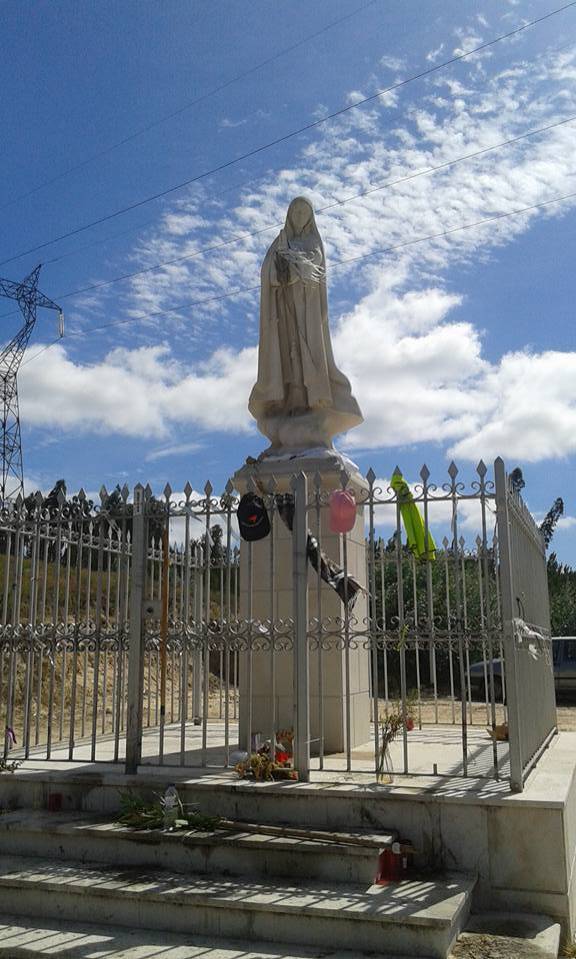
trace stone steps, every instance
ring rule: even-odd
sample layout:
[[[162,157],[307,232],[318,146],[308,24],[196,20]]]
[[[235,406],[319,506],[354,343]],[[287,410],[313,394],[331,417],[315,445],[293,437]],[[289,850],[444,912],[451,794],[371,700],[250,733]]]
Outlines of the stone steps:
[[[379,852],[392,844],[397,837],[394,832],[371,834],[365,831],[340,833],[343,838],[361,838],[363,845],[344,844],[328,839],[323,841],[220,830],[209,832],[165,833],[161,831],[137,831],[115,823],[98,821],[81,815],[17,811],[0,817],[0,841],[3,854],[19,856],[36,856],[58,860],[110,863],[147,869],[170,869],[178,872],[202,875],[299,878],[371,885],[377,872]]]
[[[219,940],[217,946],[212,939],[152,930],[137,930],[91,923],[72,923],[50,920],[41,922],[27,921],[19,917],[6,917],[0,923],[0,959],[38,959],[47,955],[55,959],[99,959],[117,957],[124,959],[226,959],[357,959],[358,952],[335,951],[295,947],[288,949],[282,945],[277,946],[272,943]],[[417,959],[430,959],[426,955]],[[403,959],[398,956],[387,959]]]
[[[0,900],[4,914],[33,917],[35,927],[44,920],[91,922],[96,916],[101,924],[212,937],[212,942],[225,938],[259,942],[279,942],[293,946],[334,950],[374,951],[385,957],[395,955],[444,959],[466,921],[475,879],[461,875],[449,875],[442,878],[409,880],[383,887],[304,880],[296,884],[270,878],[202,876],[157,869],[147,872],[138,867],[120,869],[104,865],[5,855],[0,863]]]

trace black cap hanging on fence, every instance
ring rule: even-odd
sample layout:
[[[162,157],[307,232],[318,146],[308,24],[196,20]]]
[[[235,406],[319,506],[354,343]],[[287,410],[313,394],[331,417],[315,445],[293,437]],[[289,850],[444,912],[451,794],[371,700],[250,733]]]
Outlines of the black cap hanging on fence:
[[[256,541],[264,538],[270,533],[270,522],[266,508],[261,497],[253,493],[247,493],[241,497],[238,505],[237,516],[240,534],[245,541]]]

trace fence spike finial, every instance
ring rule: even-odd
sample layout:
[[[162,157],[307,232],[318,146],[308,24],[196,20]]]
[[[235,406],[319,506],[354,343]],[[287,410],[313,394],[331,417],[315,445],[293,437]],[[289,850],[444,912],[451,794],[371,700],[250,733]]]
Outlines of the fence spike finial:
[[[342,489],[346,489],[350,481],[350,473],[345,469],[340,470],[340,482]]]

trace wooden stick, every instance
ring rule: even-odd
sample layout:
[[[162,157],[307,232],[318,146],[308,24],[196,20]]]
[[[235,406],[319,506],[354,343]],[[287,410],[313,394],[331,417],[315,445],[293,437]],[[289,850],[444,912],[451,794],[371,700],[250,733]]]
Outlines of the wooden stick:
[[[372,848],[379,846],[378,838],[374,838],[358,835],[337,833],[325,831],[303,829],[298,827],[264,825],[228,820],[224,819],[219,821],[217,828],[242,832],[247,832],[272,836],[314,841],[320,841],[348,845],[353,845]],[[389,845],[388,842],[381,845]]]

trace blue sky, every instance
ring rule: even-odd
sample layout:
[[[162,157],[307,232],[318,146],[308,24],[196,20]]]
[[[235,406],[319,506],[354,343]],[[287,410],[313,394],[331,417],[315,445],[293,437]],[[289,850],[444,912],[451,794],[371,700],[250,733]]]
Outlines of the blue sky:
[[[376,256],[377,251],[576,192],[576,120],[467,160],[459,158],[576,116],[576,5],[497,44],[188,186],[59,242],[53,239],[200,174],[562,6],[554,0],[403,0],[306,0],[237,2],[233,0],[4,0],[0,5],[4,55],[0,64],[3,115],[0,274],[17,280],[42,260],[41,289],[65,307],[67,336],[56,345],[56,316],[42,312],[20,375],[26,485],[47,488],[62,475],[71,489],[147,481],[180,489],[188,479],[197,490],[209,477],[217,490],[243,461],[266,446],[245,407],[255,373],[258,300],[256,293],[213,299],[258,283],[259,265],[291,198],[305,192],[318,209],[414,173],[413,178],[317,214],[327,251],[331,326],[337,361],[350,378],[366,420],[339,443],[361,466],[387,478],[397,463],[412,482],[425,460],[440,483],[452,457],[469,478],[479,457],[524,467],[527,504],[540,517],[558,494],[565,499],[566,513],[553,544],[561,558],[576,564],[576,371],[573,249],[576,197]],[[182,257],[189,258],[73,297],[69,293]],[[6,337],[17,328],[10,301],[1,310]],[[270,230],[237,242],[225,241],[266,228]],[[223,243],[221,249],[198,255],[199,249]],[[430,174],[428,168],[450,162],[451,166]]]

